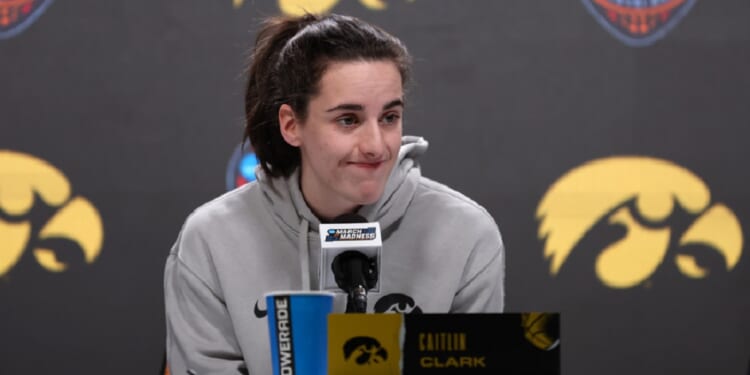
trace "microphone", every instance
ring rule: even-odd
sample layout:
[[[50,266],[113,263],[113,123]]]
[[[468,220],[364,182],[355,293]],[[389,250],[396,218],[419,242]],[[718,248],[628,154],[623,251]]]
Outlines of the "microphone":
[[[340,288],[347,293],[347,302],[346,313],[366,313],[368,290],[379,289],[379,263],[382,246],[379,222],[368,222],[361,216],[354,214],[347,214],[337,217],[332,224],[321,224],[319,230],[321,238],[321,268],[321,290],[327,290]],[[324,266],[330,264],[330,270]]]

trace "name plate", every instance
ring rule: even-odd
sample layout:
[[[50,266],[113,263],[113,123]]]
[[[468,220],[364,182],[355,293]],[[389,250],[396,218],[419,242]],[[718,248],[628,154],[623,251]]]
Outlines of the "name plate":
[[[560,374],[560,334],[558,313],[531,312],[527,313],[487,314],[329,314],[328,361],[329,375],[357,374],[406,375],[431,374],[437,375],[460,374]]]

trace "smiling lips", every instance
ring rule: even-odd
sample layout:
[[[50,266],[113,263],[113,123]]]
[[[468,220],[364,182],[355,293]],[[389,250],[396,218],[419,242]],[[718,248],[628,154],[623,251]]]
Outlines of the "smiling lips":
[[[354,165],[353,166],[365,169],[376,169],[381,165],[384,163],[380,161],[378,162],[351,162],[347,164],[352,165]]]

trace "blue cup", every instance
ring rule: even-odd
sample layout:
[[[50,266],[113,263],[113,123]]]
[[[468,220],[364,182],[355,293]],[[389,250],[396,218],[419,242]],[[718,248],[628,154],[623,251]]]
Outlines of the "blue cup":
[[[327,375],[327,336],[328,332],[327,319],[333,308],[334,294],[329,292],[307,291],[279,291],[265,294],[267,306],[273,374],[278,375]]]

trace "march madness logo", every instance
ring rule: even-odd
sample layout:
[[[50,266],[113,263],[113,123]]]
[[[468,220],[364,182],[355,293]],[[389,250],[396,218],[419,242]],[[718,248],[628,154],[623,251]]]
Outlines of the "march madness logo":
[[[243,142],[237,146],[234,150],[227,166],[225,177],[226,190],[232,190],[245,184],[256,180],[256,175],[255,170],[259,163],[257,156],[247,142]]]
[[[582,0],[584,5],[600,24],[606,28],[610,33],[627,45],[637,47],[650,45],[662,38],[685,17],[697,0]]]
[[[0,276],[5,275],[21,260],[24,254],[31,253],[39,265],[51,273],[65,271],[69,265],[59,254],[71,245],[82,253],[83,260],[87,263],[95,262],[101,250],[103,239],[103,227],[99,213],[92,203],[83,196],[73,195],[71,185],[63,173],[46,161],[30,155],[7,150],[0,150]]]
[[[0,0],[0,39],[10,38],[17,35],[22,32],[38,19],[41,15],[52,2],[54,0]]]
[[[550,262],[550,274],[557,275],[573,256],[586,267],[592,262],[596,276],[603,284],[611,288],[631,288],[644,282],[660,269],[695,279],[707,278],[711,272],[730,272],[739,262],[743,246],[743,235],[740,223],[733,211],[721,202],[712,202],[710,188],[697,176],[690,171],[669,161],[649,157],[623,156],[594,160],[573,169],[560,178],[549,188],[537,208],[536,217],[540,221],[538,236],[544,243],[544,255]],[[617,237],[605,235],[614,231]]]
[[[347,241],[357,241],[376,240],[376,227],[367,227],[365,228],[337,229],[329,229],[325,238],[325,242]]]
[[[319,14],[327,13],[333,9],[341,0],[278,0],[279,10],[286,15],[295,16],[300,16],[306,13]],[[358,0],[361,5],[371,10],[382,10],[386,9],[387,5],[386,1],[382,0]],[[235,8],[240,8],[246,2],[243,0],[232,0],[233,4]],[[415,0],[407,0],[411,1]]]

